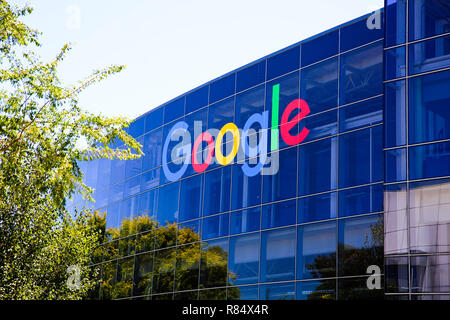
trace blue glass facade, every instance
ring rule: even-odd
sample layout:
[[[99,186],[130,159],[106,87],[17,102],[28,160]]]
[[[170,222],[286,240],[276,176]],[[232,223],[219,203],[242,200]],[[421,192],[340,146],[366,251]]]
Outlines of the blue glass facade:
[[[87,184],[94,189],[95,209],[106,213],[106,235],[97,264],[103,270],[99,299],[133,298],[146,299],[360,299],[407,298],[416,299],[439,298],[450,292],[450,186],[450,114],[448,110],[450,81],[450,6],[445,1],[417,0],[387,0],[384,9],[360,18],[284,49],[216,79],[151,111],[135,120],[128,130],[142,145],[145,156],[134,161],[100,160],[82,164]],[[213,162],[201,173],[190,164],[183,170],[186,149],[190,153],[195,140],[202,132],[218,130],[230,122],[242,129],[254,115],[267,112],[271,126],[264,128],[261,122],[252,123],[256,133],[248,138],[259,142],[259,153],[252,154],[239,145],[236,160],[225,164]],[[308,129],[306,137],[297,144],[286,141],[282,117],[298,99],[305,100],[310,109],[288,132],[293,136]],[[241,169],[247,164],[254,166],[266,156],[260,150],[264,139],[269,147],[263,170],[253,176]],[[171,129],[182,120],[187,124],[190,140],[171,140]],[[380,267],[381,288],[370,290],[367,285],[370,274],[366,269],[372,265]],[[195,157],[205,159],[208,148],[205,139]],[[224,155],[234,141],[226,138],[221,147]],[[166,171],[185,172],[175,180],[167,176]],[[278,163],[277,170],[265,175],[264,169]],[[164,168],[164,152],[172,155]],[[369,25],[372,19],[380,19],[378,27]],[[288,119],[298,116],[294,111]]]

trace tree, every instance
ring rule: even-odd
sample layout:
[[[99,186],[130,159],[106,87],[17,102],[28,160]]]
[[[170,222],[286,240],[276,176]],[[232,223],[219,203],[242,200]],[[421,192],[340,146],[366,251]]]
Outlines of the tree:
[[[20,19],[33,11],[27,6],[20,8],[11,5],[5,0],[0,1],[0,299],[78,299],[83,297],[94,284],[95,277],[87,266],[100,238],[86,214],[86,210],[79,210],[74,217],[70,216],[65,208],[66,202],[76,191],[91,200],[92,190],[83,183],[83,175],[78,165],[79,161],[102,158],[115,159],[134,159],[142,155],[141,146],[123,130],[130,123],[124,117],[110,118],[89,113],[82,109],[78,102],[80,93],[88,87],[122,70],[124,66],[112,66],[95,71],[84,80],[70,86],[64,86],[59,79],[57,69],[71,48],[66,44],[51,62],[43,62],[37,53],[39,46],[39,33],[23,24]],[[81,272],[81,284],[78,290],[72,290],[65,284],[68,277],[67,268],[72,265],[79,265]],[[110,147],[120,139],[127,148],[121,150]]]

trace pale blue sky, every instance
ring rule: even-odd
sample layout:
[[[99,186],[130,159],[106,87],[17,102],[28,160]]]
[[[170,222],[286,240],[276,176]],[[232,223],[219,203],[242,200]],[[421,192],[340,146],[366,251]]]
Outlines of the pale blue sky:
[[[50,59],[67,41],[76,44],[60,70],[62,79],[69,83],[85,77],[94,69],[113,64],[126,64],[128,69],[85,91],[80,98],[81,106],[92,112],[113,116],[122,115],[133,118],[177,96],[225,73],[294,43],[382,7],[383,0],[172,0],[31,0],[31,4],[35,9],[34,13],[24,21],[43,32],[42,40],[44,44],[41,55]],[[23,3],[23,0],[15,0],[14,3]]]

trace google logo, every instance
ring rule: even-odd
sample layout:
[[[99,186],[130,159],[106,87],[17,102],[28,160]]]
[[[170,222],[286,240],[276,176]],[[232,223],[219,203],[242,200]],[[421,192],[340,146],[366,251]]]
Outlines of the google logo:
[[[241,166],[245,175],[251,177],[260,173],[266,163],[268,156],[269,111],[265,111],[261,113],[255,113],[250,116],[241,131],[233,122],[226,123],[220,130],[214,129],[209,129],[203,132],[196,137],[192,146],[190,135],[188,131],[189,125],[184,121],[177,122],[170,130],[164,143],[162,161],[164,174],[169,181],[176,181],[182,177],[191,163],[194,170],[198,173],[204,172],[212,162],[214,158],[222,166],[230,164],[235,158],[241,145],[246,158],[258,158],[257,164],[253,167],[247,161]],[[279,114],[280,84],[272,86],[272,114],[270,124],[270,151],[278,150],[279,140],[279,134],[287,145],[296,145],[302,142],[309,134],[309,130],[305,127],[296,135],[291,135],[291,130],[304,118],[311,112],[307,102],[301,99],[295,99],[288,104],[281,117],[281,121],[279,125]],[[172,158],[183,159],[181,168],[174,172],[169,169],[168,152],[170,141],[179,141],[181,137],[182,141],[171,151]],[[254,137],[252,126],[260,125],[260,142],[255,146],[249,143],[249,136]],[[198,159],[199,151],[203,143],[208,144],[204,152],[206,156],[202,164]],[[227,133],[231,134],[233,141],[223,141]],[[222,149],[224,142],[227,147],[225,154]],[[298,111],[293,117],[294,111]],[[273,170],[271,174],[277,173]]]

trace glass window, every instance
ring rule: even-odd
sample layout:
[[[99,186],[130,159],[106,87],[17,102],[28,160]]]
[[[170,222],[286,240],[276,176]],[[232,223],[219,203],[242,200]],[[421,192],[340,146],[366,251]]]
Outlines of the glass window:
[[[260,229],[260,225],[261,207],[256,207],[254,208],[248,209],[232,212],[230,214],[230,234],[236,234],[248,232],[255,231]]]
[[[109,187],[110,183],[109,180],[111,173],[111,163],[112,161],[108,159],[99,159],[98,169],[97,174],[97,190],[100,191],[104,190]]]
[[[244,128],[244,126],[249,117],[255,113],[261,113],[264,111],[265,85],[262,85],[244,92],[236,96],[235,122],[238,128]]]
[[[206,216],[217,213],[221,212],[228,211],[230,207],[230,198],[231,176],[231,166],[227,166],[222,168],[205,173],[204,205],[204,216]]]
[[[378,265],[382,270],[383,264],[383,222],[382,215],[371,215],[359,217],[339,220],[338,225],[338,256],[339,266],[338,268],[340,276],[348,276],[363,275],[367,273],[367,268],[371,265]]]
[[[449,109],[450,91],[450,71],[445,71],[419,77],[416,77],[409,80],[409,144],[415,143],[446,139],[450,138],[450,113]]]
[[[297,269],[297,279],[322,278],[336,277],[336,252],[337,248],[336,243],[337,239],[336,222],[332,222],[319,223],[300,226],[298,228],[298,240]]]
[[[299,150],[298,188],[299,195],[306,195],[335,189],[337,182],[337,138],[332,138],[310,143],[300,145]]]
[[[121,298],[130,297],[132,294],[133,281],[134,265],[134,257],[126,258],[118,261],[114,296],[116,298]]]
[[[445,36],[413,44],[409,46],[409,74],[415,74],[445,68],[450,66],[450,36]]]
[[[391,293],[403,293],[409,291],[408,282],[408,257],[390,257],[385,259],[385,276],[386,280],[385,287],[386,292]]]
[[[450,5],[447,1],[435,0],[429,0],[425,1],[409,1],[409,10],[408,14],[409,20],[409,40],[411,41],[433,36],[445,33],[450,32],[450,23],[448,19],[450,15]]]
[[[372,125],[383,122],[383,97],[377,97],[365,101],[349,105],[339,109],[339,128],[340,132],[344,132],[349,130],[353,130],[367,126]]]
[[[128,237],[120,239],[119,242],[118,248],[119,252],[119,257],[124,257],[128,256],[133,255],[135,254],[135,250],[136,236],[130,236],[132,237]]]
[[[230,122],[234,122],[234,96],[223,101],[217,103],[209,107],[208,121],[208,125],[210,129],[215,129],[220,130],[223,125]]]
[[[236,285],[243,284],[258,283],[259,253],[260,233],[240,236],[230,238],[229,251],[229,263],[230,283]]]
[[[178,224],[177,243],[177,245],[190,243],[195,242],[200,240],[201,228],[201,221],[202,220],[199,219],[192,221]]]
[[[156,187],[159,186],[160,182],[160,172],[161,172],[160,168],[156,168],[158,169],[153,169],[141,175],[141,191],[145,191]]]
[[[125,167],[126,161],[124,160],[115,159],[111,161],[110,182],[110,184],[113,185],[117,184],[118,182],[122,182],[125,178]]]
[[[184,114],[185,101],[185,97],[183,97],[171,102],[164,107],[164,122],[165,124],[171,121],[179,118],[183,116]]]
[[[203,221],[202,235],[202,239],[208,239],[226,236],[229,234],[229,214],[216,215],[212,217],[204,218]]]
[[[375,185],[367,186],[339,191],[339,217],[383,211],[383,184],[377,184]]]
[[[336,192],[330,193],[322,194],[310,197],[305,197],[298,199],[298,223],[310,222],[320,220],[324,220],[334,218],[336,218],[337,214],[337,201]]]
[[[158,191],[159,190],[155,189],[138,195],[138,216],[144,217],[148,217],[153,219],[156,218],[157,206],[158,202],[157,201]],[[145,230],[140,230],[143,231]]]
[[[210,95],[209,97],[210,103],[213,103],[229,96],[235,93],[235,90],[236,74],[234,73],[216,81],[210,85]]]
[[[406,76],[406,50],[405,46],[404,46],[384,51],[385,57],[385,80],[389,80],[404,77]]]
[[[115,237],[115,233],[111,234],[107,231],[112,229],[113,228],[118,228],[120,225],[120,202],[118,202],[111,205],[106,208],[107,215],[106,220],[106,231],[105,240],[111,240],[108,238],[110,238],[114,235]]]
[[[339,38],[339,31],[337,30],[327,34],[313,39],[307,42],[302,44],[301,53],[301,65],[306,66],[315,62],[323,60],[334,55],[338,54]]]
[[[301,92],[300,97],[307,102],[310,108],[310,113],[312,114],[332,108],[336,107],[338,103],[338,58],[333,58],[301,70]]]
[[[276,174],[267,175],[263,175],[263,203],[271,202],[295,197],[297,193],[296,186],[296,180],[292,178],[297,176],[297,146],[292,148],[286,149],[279,152],[279,167]],[[272,157],[275,155],[272,152]]]
[[[119,183],[115,185],[114,185],[109,189],[108,202],[110,204],[119,201],[123,200],[124,192],[124,183]]]
[[[179,182],[169,184],[160,188],[159,191],[158,207],[157,216],[157,220],[161,225],[165,225],[167,223],[171,223],[176,222],[178,215],[179,193]]]
[[[155,240],[155,232],[156,231],[152,230],[147,232],[138,234],[136,237],[136,253],[140,253],[145,252],[152,251],[154,250]],[[153,254],[150,255],[153,257]]]
[[[299,123],[300,129],[301,131],[304,127],[308,128],[309,132],[305,140],[303,141],[308,141],[320,138],[337,134],[337,120],[338,110],[331,110],[331,111],[308,117],[307,117]]]
[[[175,291],[190,290],[198,288],[199,273],[200,255],[200,242],[195,244],[184,245],[182,246],[177,246],[176,257],[175,282]]]
[[[259,84],[265,81],[266,65],[266,60],[262,61],[254,64],[242,70],[237,72],[237,92],[239,92]]]
[[[367,284],[368,277],[366,276],[364,277],[350,278],[338,279],[338,300],[383,300],[385,299],[383,283],[383,277],[381,277],[382,289],[368,289]]]
[[[152,293],[172,292],[174,287],[174,276],[175,264],[176,248],[171,248],[169,249],[159,250],[155,252],[154,257],[154,265],[152,287],[153,285]]]
[[[296,239],[296,230],[294,226],[290,228],[286,228],[262,232],[261,249],[260,278],[261,282],[281,281],[288,280],[293,280],[295,276],[295,261]]]
[[[144,132],[145,118],[143,117],[139,117],[141,118],[136,119],[132,122],[128,128],[128,133],[135,138],[136,138],[142,135]]]
[[[336,300],[336,280],[315,280],[313,281],[307,281],[297,282],[296,295],[296,300]]]
[[[259,289],[260,299],[263,300],[295,300],[295,283],[292,282],[289,283],[261,285]]]
[[[152,111],[145,116],[145,133],[149,132],[162,125],[163,123],[163,116],[164,108],[157,108],[156,110]]]
[[[384,209],[385,207],[384,222],[385,227],[384,236],[384,249],[385,255],[392,254],[402,254],[407,253],[408,247],[408,229],[407,224],[406,201],[406,184],[396,184],[392,185],[386,185],[384,195]]]
[[[340,77],[340,104],[343,105],[383,93],[383,42],[380,41],[371,45],[343,54],[341,58]]]
[[[249,177],[244,174],[242,170],[241,165],[233,165],[232,168],[232,210],[249,207],[261,204],[261,175],[257,175],[252,177]]]
[[[450,255],[434,255],[432,256],[421,256],[411,257],[411,288],[412,292],[450,292],[449,270],[450,268]]]
[[[152,283],[153,273],[153,252],[148,254],[137,255],[135,259],[135,265],[133,283],[134,281],[133,290],[133,295],[136,296],[147,295],[151,294]]]
[[[300,59],[300,46],[296,46],[296,47],[289,49],[278,54],[272,57],[268,58],[267,63],[267,75],[268,79],[271,79],[297,69],[299,69]]]
[[[406,145],[406,82],[403,80],[385,84],[385,147],[391,147]]]
[[[364,18],[349,25],[341,28],[340,38],[340,48],[341,52],[347,51],[356,47],[375,41],[384,37],[384,28],[383,23],[384,19],[382,10],[380,9],[379,11],[373,12],[372,16],[367,17],[369,18]]]
[[[443,143],[439,143],[413,147],[409,148],[409,179],[413,180],[426,178],[430,178],[442,176],[450,176],[450,142],[445,142]]]
[[[162,137],[163,133],[161,128],[150,133],[144,136],[143,151],[145,154],[145,156],[142,156],[142,168],[144,172],[155,167],[161,165],[162,151]]]
[[[339,186],[342,188],[375,182],[383,180],[383,159],[382,126],[377,126],[372,128],[349,133],[340,136],[339,147]]]
[[[202,207],[203,176],[202,174],[195,176],[181,181],[180,201],[179,218],[179,222],[181,222],[201,217]]]
[[[208,104],[209,86],[207,85],[191,93],[189,93],[186,97],[186,104],[185,109],[186,109],[185,113],[187,114],[192,112]]]
[[[202,242],[200,272],[200,288],[217,287],[225,286],[227,284],[228,274],[227,261],[228,263],[228,238],[206,242]]]
[[[129,179],[124,183],[125,187],[124,198],[129,197],[135,195],[140,192],[140,189],[141,185],[140,181],[141,176],[139,176]]]
[[[263,206],[262,211],[262,229],[265,229],[278,227],[292,225],[296,223],[296,200],[288,200],[290,201],[279,202],[274,204]]]
[[[228,288],[228,292],[230,293],[230,289],[237,292],[237,294],[236,295],[232,295],[228,294],[228,300],[258,300],[258,287],[257,285],[254,285],[250,286],[242,286],[230,288]]]
[[[389,182],[393,182],[406,180],[406,148],[400,148],[402,149],[397,149],[385,151],[385,161],[386,165],[385,172],[385,181],[389,183]]]
[[[386,28],[385,39],[387,47],[392,46],[399,44],[404,43],[406,38],[406,4],[407,0],[387,0],[385,4],[385,22]]]

